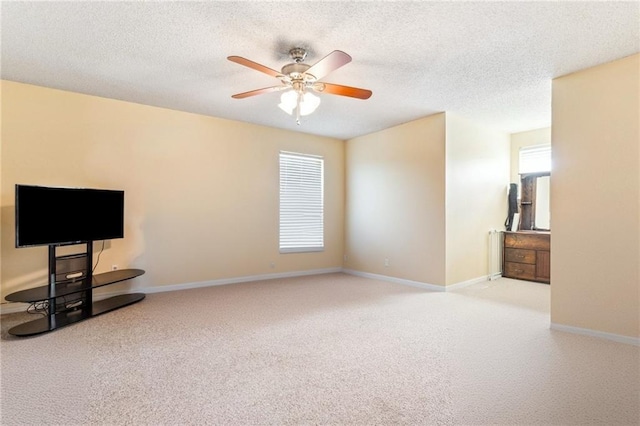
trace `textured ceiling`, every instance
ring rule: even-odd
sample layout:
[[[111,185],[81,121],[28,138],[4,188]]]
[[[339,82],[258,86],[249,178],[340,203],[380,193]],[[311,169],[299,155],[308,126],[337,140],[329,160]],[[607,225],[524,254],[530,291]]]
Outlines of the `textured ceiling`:
[[[550,126],[552,78],[640,52],[640,2],[352,2],[178,2],[1,2],[1,74],[4,79],[344,139],[398,125],[439,111],[450,111],[510,133]],[[241,56],[277,70],[290,61],[287,52],[296,45],[310,49],[306,62],[312,64],[336,49],[351,54],[353,61],[329,74],[321,81],[373,90],[373,96],[367,100],[324,94],[319,109],[296,126],[295,120],[277,107],[279,93],[271,93],[245,99],[231,99],[232,94],[280,84],[275,78],[226,60],[229,55]]]

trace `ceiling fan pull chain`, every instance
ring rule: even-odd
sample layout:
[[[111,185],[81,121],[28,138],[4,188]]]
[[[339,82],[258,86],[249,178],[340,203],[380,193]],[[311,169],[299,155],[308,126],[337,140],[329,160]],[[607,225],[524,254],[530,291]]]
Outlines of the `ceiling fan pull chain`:
[[[296,113],[296,121],[297,125],[300,125],[300,104],[303,96],[301,91],[300,90],[297,94]]]

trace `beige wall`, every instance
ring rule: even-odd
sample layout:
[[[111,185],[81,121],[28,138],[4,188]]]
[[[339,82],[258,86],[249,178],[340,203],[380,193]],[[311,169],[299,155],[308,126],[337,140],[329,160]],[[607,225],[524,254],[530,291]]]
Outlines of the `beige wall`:
[[[3,148],[2,150],[3,142],[3,129],[2,110],[2,102],[1,102],[3,90],[3,84],[0,84],[0,190],[3,186],[2,169],[2,157]],[[4,197],[0,197],[0,286],[2,282],[2,253],[3,229],[2,222],[4,215],[3,213],[4,209],[2,208],[3,204],[1,202]],[[4,297],[0,290],[0,303],[4,302]]]
[[[640,128],[640,54],[625,58],[553,80],[553,124],[552,129],[554,170],[551,186],[553,229],[551,256],[551,319],[553,323],[633,337],[640,336]]]
[[[346,240],[347,268],[359,271],[442,286],[459,283],[488,275],[488,229],[502,229],[507,212],[507,192],[509,176],[509,135],[494,131],[450,113],[442,113],[347,141],[346,156],[347,165]]]
[[[346,154],[347,180],[345,253],[348,257],[344,267],[354,270],[443,286],[445,285],[445,115],[442,113],[347,141]],[[389,259],[389,266],[385,268],[385,259]]]
[[[446,116],[446,284],[450,285],[486,276],[490,273],[489,266],[488,233],[490,229],[503,230],[508,211],[507,198],[509,180],[510,142],[509,134],[496,131],[475,122],[448,112]]]
[[[515,183],[520,184],[519,169],[519,152],[520,148],[528,146],[536,145],[551,144],[551,127],[543,128],[529,131],[511,134],[511,159],[510,163],[511,173],[511,178],[510,183]]]
[[[14,249],[14,187],[15,183],[61,186],[81,186],[125,190],[125,238],[108,242],[95,272],[108,271],[112,264],[145,269],[147,273],[129,284],[140,288],[273,273],[342,267],[344,234],[344,141],[337,140],[119,101],[2,81],[2,181],[1,256],[3,260],[1,274],[2,297],[11,292],[46,282],[47,251],[45,247]],[[278,153],[280,149],[325,156],[325,251],[320,253],[278,254]]]

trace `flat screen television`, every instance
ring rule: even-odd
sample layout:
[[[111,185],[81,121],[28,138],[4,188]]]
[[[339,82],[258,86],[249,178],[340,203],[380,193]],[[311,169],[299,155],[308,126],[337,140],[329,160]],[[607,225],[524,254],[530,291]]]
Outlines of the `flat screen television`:
[[[15,189],[15,212],[16,248],[47,245],[67,245],[99,240],[124,238],[124,191],[103,189],[52,187],[16,184]]]

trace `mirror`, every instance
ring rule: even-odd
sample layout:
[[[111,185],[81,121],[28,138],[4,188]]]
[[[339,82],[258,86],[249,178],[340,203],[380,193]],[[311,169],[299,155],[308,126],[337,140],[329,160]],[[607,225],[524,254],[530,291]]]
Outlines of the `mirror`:
[[[519,230],[533,230],[550,231],[550,172],[539,173],[521,174],[521,190],[520,213],[521,218]]]
[[[550,176],[541,176],[537,178],[536,185],[535,205],[534,228],[537,229],[541,229],[550,230]]]

